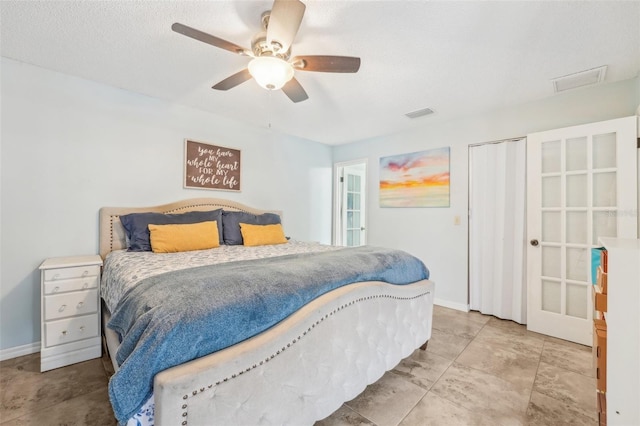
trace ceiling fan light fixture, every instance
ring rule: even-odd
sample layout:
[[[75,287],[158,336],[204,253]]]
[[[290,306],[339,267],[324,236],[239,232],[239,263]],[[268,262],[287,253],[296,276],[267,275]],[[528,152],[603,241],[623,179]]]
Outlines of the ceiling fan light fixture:
[[[293,78],[294,70],[291,64],[277,57],[265,56],[253,58],[249,63],[248,68],[249,72],[260,86],[268,90],[279,90],[289,81]]]

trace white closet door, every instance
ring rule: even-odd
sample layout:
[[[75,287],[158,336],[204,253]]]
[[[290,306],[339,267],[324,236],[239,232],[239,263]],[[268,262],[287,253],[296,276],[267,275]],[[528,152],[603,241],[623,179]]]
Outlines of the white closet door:
[[[528,239],[528,329],[545,334],[590,346],[592,342],[592,329],[593,307],[591,297],[591,248],[598,246],[598,237],[637,238],[637,205],[636,116],[625,118],[560,129],[528,135],[527,168],[528,190],[527,207]]]
[[[503,319],[510,319],[522,324],[526,322],[526,286],[525,265],[526,239],[525,219],[526,215],[526,139],[498,142],[469,147],[470,200],[469,241],[470,272],[469,276],[470,308]]]

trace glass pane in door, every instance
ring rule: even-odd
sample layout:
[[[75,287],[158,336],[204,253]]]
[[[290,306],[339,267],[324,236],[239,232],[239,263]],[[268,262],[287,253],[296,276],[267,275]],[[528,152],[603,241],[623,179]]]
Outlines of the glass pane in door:
[[[561,313],[560,307],[561,293],[561,283],[559,282],[547,280],[542,280],[542,310],[557,313]]]
[[[566,247],[566,278],[571,280],[582,281],[586,282],[588,278],[588,269],[589,265],[588,250],[580,248],[572,248]]]
[[[560,140],[554,141],[548,141],[542,142],[541,154],[542,162],[541,169],[542,173],[557,173],[561,171],[561,149]]]
[[[566,313],[567,315],[579,318],[587,319],[587,310],[588,302],[587,300],[589,287],[585,284],[567,283],[566,288]]]
[[[616,133],[606,133],[608,134],[593,135],[593,168],[596,169],[616,167],[616,157],[617,153],[616,144]]]
[[[561,190],[560,179],[559,175],[554,177],[542,177],[542,207],[561,207]]]
[[[587,174],[580,174],[576,175],[566,175],[566,207],[587,207]]]
[[[546,277],[561,278],[560,257],[560,247],[554,247],[542,246],[542,275]]]
[[[617,237],[617,211],[593,211],[593,240],[592,244],[597,245],[598,243],[598,238],[605,237]]]
[[[611,172],[607,173],[593,173],[593,207],[615,207],[617,198],[616,193],[616,172]]]
[[[550,242],[559,243],[561,236],[561,212],[542,212],[542,242]]]
[[[566,213],[566,242],[570,244],[588,244],[587,227],[587,211],[570,211]]]
[[[587,170],[587,137],[581,137],[579,138],[566,139],[566,171]]]

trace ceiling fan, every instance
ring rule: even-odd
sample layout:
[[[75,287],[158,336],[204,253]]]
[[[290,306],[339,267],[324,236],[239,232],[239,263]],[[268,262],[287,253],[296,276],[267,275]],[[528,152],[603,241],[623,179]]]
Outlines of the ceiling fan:
[[[316,55],[298,56],[291,58],[291,46],[300,26],[306,7],[300,0],[275,0],[271,10],[263,13],[261,18],[263,29],[254,36],[251,42],[251,49],[247,49],[233,43],[177,22],[172,25],[172,30],[183,35],[234,53],[252,58],[247,68],[221,81],[211,88],[218,90],[228,90],[248,80],[253,77],[259,85],[268,90],[281,90],[294,102],[300,102],[308,99],[308,95],[294,76],[295,70],[302,71],[345,73],[356,73],[360,66],[360,58],[356,57]]]

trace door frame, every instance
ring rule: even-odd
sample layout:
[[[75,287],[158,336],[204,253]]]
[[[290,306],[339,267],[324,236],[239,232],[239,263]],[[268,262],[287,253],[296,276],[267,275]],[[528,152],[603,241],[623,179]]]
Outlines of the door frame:
[[[346,167],[362,164],[364,167],[364,185],[365,199],[364,204],[365,208],[364,221],[366,227],[368,223],[368,210],[367,201],[368,197],[366,196],[367,188],[368,158],[363,158],[342,162],[334,163],[333,174],[334,185],[332,232],[332,244],[337,245],[342,245],[342,211],[343,195],[341,182],[340,180]]]

